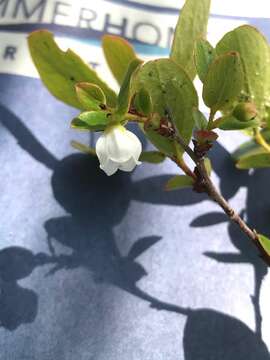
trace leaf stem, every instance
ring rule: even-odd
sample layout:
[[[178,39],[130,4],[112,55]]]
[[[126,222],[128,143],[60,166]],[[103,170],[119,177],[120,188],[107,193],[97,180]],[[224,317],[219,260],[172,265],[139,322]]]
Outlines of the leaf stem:
[[[189,167],[186,163],[183,158],[183,156],[182,152],[179,151],[178,143],[179,141],[174,140],[175,144],[176,156],[171,157],[171,160],[175,162],[183,171],[186,175],[194,179],[195,180],[197,180],[197,178],[195,174]]]
[[[270,146],[266,141],[258,128],[254,129],[254,137],[257,143],[263,147],[269,154],[270,152]]]
[[[213,130],[211,129],[215,128],[214,123],[214,119],[216,112],[216,110],[212,108],[210,111],[209,119],[208,121],[208,125],[207,129],[209,130]]]
[[[182,170],[186,175],[190,177],[196,181],[197,181],[197,176],[195,174],[188,166],[182,158],[180,159],[175,157],[170,159],[175,162],[178,166],[178,167],[182,169]]]
[[[96,156],[96,152],[94,148],[88,146],[79,142],[72,140],[71,142],[71,146],[77,150],[78,150],[86,154],[93,155],[91,156]]]
[[[125,120],[126,120],[134,122],[143,123],[145,123],[148,119],[149,118],[145,117],[142,116],[129,113],[128,113],[124,116]]]

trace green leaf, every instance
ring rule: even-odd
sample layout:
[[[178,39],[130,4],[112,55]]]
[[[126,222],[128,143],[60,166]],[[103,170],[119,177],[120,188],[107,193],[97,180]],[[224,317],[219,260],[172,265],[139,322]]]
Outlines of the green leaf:
[[[197,130],[206,130],[208,125],[208,121],[207,120],[201,111],[200,111],[196,108],[194,108],[192,112],[195,124],[195,126]]]
[[[192,187],[194,183],[193,179],[191,177],[184,175],[177,175],[173,177],[166,183],[165,188],[166,191],[178,190],[180,189]]]
[[[207,40],[203,39],[199,39],[196,41],[194,55],[195,60],[195,64],[198,75],[201,81],[204,82],[208,71],[211,64],[215,59],[216,58],[216,54],[215,50],[212,46]]]
[[[261,151],[258,151],[258,153],[247,156],[241,157],[236,164],[237,169],[243,169],[262,168],[266,168],[270,167],[270,153],[266,152],[265,150],[261,149]]]
[[[236,161],[237,161],[242,157],[253,155],[259,153],[261,153],[262,149],[261,145],[257,144],[257,142],[253,139],[248,141],[247,141],[239,146],[232,154],[232,158]],[[262,131],[262,134],[266,142],[270,142],[270,131],[268,130],[266,131]]]
[[[221,109],[226,105],[227,105],[237,98],[240,93],[243,86],[244,75],[243,74],[241,63],[239,55],[235,51],[227,54],[219,56],[214,62],[210,65],[209,70],[206,76],[203,88],[203,99],[206,105],[210,108],[215,112]]]
[[[226,34],[217,45],[216,50],[219,55],[231,51],[237,51],[240,55],[244,72],[244,82],[243,91],[239,99],[243,101],[251,101],[255,103],[259,116],[263,120],[268,120],[267,109],[269,109],[270,93],[270,48],[264,36],[254,27],[247,25],[243,25]]]
[[[129,64],[132,60],[136,59],[136,55],[132,46],[124,39],[118,36],[112,35],[104,35],[102,39],[102,45],[105,57],[110,69],[120,86],[124,79]]]
[[[266,253],[268,257],[269,255],[270,257],[270,239],[267,237],[261,234],[258,234],[258,239],[260,243],[261,247],[262,246]]]
[[[109,106],[115,106],[116,102],[116,95],[108,86],[104,81],[99,78],[95,71],[88,66],[79,56],[69,49],[65,52],[60,49],[53,38],[53,34],[45,30],[39,30],[30,34],[28,38],[28,44],[33,61],[43,82],[50,92],[57,98],[67,104],[80,109],[84,108],[78,100],[75,89],[75,84],[81,82],[89,82],[97,85],[101,88],[105,95]]]
[[[231,115],[227,115],[217,120],[218,125],[216,126],[220,129],[225,130],[242,130],[244,129],[257,127],[259,125],[259,121],[256,119],[248,121],[241,121]]]
[[[166,155],[158,151],[145,151],[147,152],[142,152],[139,160],[143,162],[151,163],[153,164],[157,164],[162,162],[166,159]]]
[[[71,122],[71,127],[77,130],[84,131],[90,131],[89,127],[87,123],[77,118],[74,118]]]
[[[146,89],[149,93],[152,100],[153,108],[153,112],[159,114],[161,118],[166,116],[167,110],[169,109],[174,124],[184,140],[189,143],[192,133],[194,125],[193,109],[198,107],[198,97],[196,91],[192,82],[184,70],[170,59],[160,59],[148,62],[141,67],[134,77],[133,89],[133,93],[137,92],[142,88]],[[169,139],[163,140],[169,142]]]
[[[232,154],[232,156],[233,160],[237,161],[242,157],[253,155],[255,152],[255,154],[260,150],[261,152],[261,146],[257,144],[254,140],[250,140],[240,145]]]
[[[111,114],[107,112],[97,111],[87,111],[89,112],[84,112],[79,115],[74,119],[72,120],[71,125],[72,127],[80,130],[99,131],[103,131],[108,125],[110,120],[110,116]]]
[[[87,110],[99,110],[103,108],[101,107],[105,107],[106,101],[105,95],[104,94],[100,87],[94,84],[82,82],[77,84],[76,85],[75,87],[77,95],[79,101],[86,111]]]
[[[76,141],[71,141],[71,146],[75,149],[80,151],[80,152],[94,156],[96,156],[96,152],[95,149],[86,145]]]
[[[121,117],[126,114],[129,108],[129,106],[131,98],[131,93],[130,88],[131,78],[134,72],[141,64],[141,60],[137,59],[133,59],[130,63],[121,87],[120,90],[118,97],[118,103],[115,114],[120,117]]]
[[[175,142],[171,139],[160,135],[156,130],[152,129],[145,129],[147,130],[143,130],[146,136],[153,145],[159,150],[163,153],[170,157],[171,157],[175,156],[176,152],[176,147]]]
[[[148,91],[144,88],[142,88],[135,94],[134,101],[134,105],[136,110],[141,114],[147,116],[149,116],[153,110],[153,106],[151,98]]]
[[[206,34],[211,2],[210,0],[186,0],[185,4],[180,12],[180,16],[176,28],[170,56],[176,63],[184,68],[187,72],[191,79],[194,79],[196,72],[193,55],[194,53],[195,44],[198,38],[204,38]]]

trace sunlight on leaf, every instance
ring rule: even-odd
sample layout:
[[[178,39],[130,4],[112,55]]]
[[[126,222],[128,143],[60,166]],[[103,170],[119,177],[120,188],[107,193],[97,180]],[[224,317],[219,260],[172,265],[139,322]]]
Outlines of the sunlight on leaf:
[[[221,109],[226,105],[230,104],[234,100],[235,100],[240,93],[242,89],[244,80],[241,62],[238,53],[235,52],[231,52],[224,55],[219,56],[211,65],[207,74],[205,80],[203,88],[203,98],[204,102],[209,108],[213,109],[214,112]]]
[[[243,66],[244,74],[244,85],[241,97],[243,101],[254,101],[261,119],[267,119],[267,107],[269,107],[270,93],[270,48],[264,36],[255,28],[249,25],[243,25],[228,33],[223,37],[217,45],[216,50],[219,55],[223,54],[229,51],[237,51],[240,55]]]
[[[85,110],[100,110],[104,105],[105,107],[106,101],[105,95],[103,92],[101,88],[94,84],[82,82],[77,84],[76,85],[75,87],[78,99]]]
[[[28,44],[33,61],[43,82],[50,92],[57,98],[67,104],[80,109],[84,108],[78,100],[75,89],[75,84],[81,82],[89,82],[98,85],[103,91],[110,106],[114,106],[116,103],[116,96],[113,90],[111,90],[105,82],[99,78],[96,72],[92,69],[76,54],[71,50],[63,51],[59,48],[54,39],[53,34],[45,30],[39,30],[30,34],[28,38]]]
[[[201,81],[204,82],[208,71],[210,66],[215,59],[216,58],[216,54],[215,50],[207,40],[203,39],[198,39],[195,45],[195,49],[194,56],[196,68],[198,75]]]
[[[112,35],[104,35],[102,39],[102,45],[105,57],[110,69],[113,74],[119,85],[121,85],[123,81],[130,62],[135,59],[136,59],[136,55],[133,48],[128,41],[118,36]]]
[[[205,37],[206,34],[211,2],[210,0],[186,0],[185,4],[181,10],[176,28],[173,42],[170,56],[176,63],[184,68],[192,80],[194,79],[196,72],[193,55],[194,53],[195,44],[198,38]]]

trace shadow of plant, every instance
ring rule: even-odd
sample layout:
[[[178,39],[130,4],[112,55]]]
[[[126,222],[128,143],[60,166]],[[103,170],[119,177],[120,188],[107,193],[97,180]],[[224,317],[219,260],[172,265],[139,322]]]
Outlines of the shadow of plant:
[[[148,274],[137,258],[160,240],[158,234],[137,240],[130,248],[126,256],[121,253],[113,233],[113,227],[121,221],[127,210],[131,199],[156,204],[168,204],[178,206],[192,204],[202,201],[206,197],[187,191],[179,192],[177,197],[174,193],[162,193],[162,188],[169,176],[164,175],[153,177],[133,183],[129,175],[120,173],[108,179],[98,168],[97,159],[75,153],[59,161],[45,149],[22,122],[5,108],[1,108],[3,125],[18,139],[19,145],[35,158],[53,171],[51,183],[55,198],[68,214],[62,217],[48,219],[44,225],[48,235],[49,254],[34,254],[26,249],[13,247],[0,250],[0,274],[2,291],[0,297],[0,319],[2,327],[14,331],[19,325],[34,321],[38,310],[38,296],[33,290],[22,288],[17,281],[28,276],[35,268],[47,264],[52,264],[50,275],[62,269],[86,268],[91,273],[97,284],[102,283],[113,285],[149,303],[152,308],[172,312],[186,316],[187,320],[184,331],[184,350],[186,360],[210,360],[269,359],[268,351],[261,339],[244,324],[237,319],[209,309],[187,309],[161,301],[141,290],[137,285],[137,281]],[[59,242],[71,251],[69,255],[56,253],[55,246]],[[228,194],[234,194],[238,188],[230,183]],[[20,306],[16,306],[20,301]]]
[[[19,285],[18,281],[29,276],[36,267],[51,263],[51,259],[48,255],[40,253],[35,255],[30,251],[22,247],[13,246],[0,250],[0,326],[5,328],[11,331],[16,329],[19,325],[33,322],[37,314],[38,306],[38,296],[33,290],[25,288]]]
[[[263,233],[270,234],[269,222],[270,208],[270,200],[266,196],[270,174],[268,169],[255,171],[249,174],[247,171],[242,171],[232,168],[233,164],[230,158],[230,154],[220,145],[218,145],[218,151],[213,160],[215,169],[218,175],[225,174],[228,175],[220,176],[221,182],[220,186],[227,199],[235,195],[239,188],[244,186],[247,190],[246,208],[242,210],[241,214],[250,225],[252,227]],[[260,301],[260,291],[263,279],[267,272],[267,266],[260,258],[256,248],[252,243],[239,229],[234,223],[228,223],[228,230],[232,243],[238,251],[231,253],[215,253],[210,251],[204,254],[219,262],[234,264],[247,263],[252,265],[254,269],[254,293],[251,297],[254,307],[256,326],[256,334],[261,337],[261,332],[262,320],[259,301]],[[190,225],[194,227],[203,227],[229,221],[223,213],[217,212],[202,215],[195,219]]]

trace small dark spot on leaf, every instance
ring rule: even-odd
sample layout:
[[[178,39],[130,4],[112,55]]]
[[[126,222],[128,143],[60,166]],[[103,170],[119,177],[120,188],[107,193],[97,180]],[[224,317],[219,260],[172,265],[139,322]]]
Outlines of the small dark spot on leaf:
[[[153,76],[153,72],[151,71],[148,73],[149,77],[152,77]]]
[[[75,78],[71,76],[70,79],[71,81],[75,81]]]
[[[103,110],[107,109],[106,108],[106,105],[104,104],[99,104],[99,107]]]

